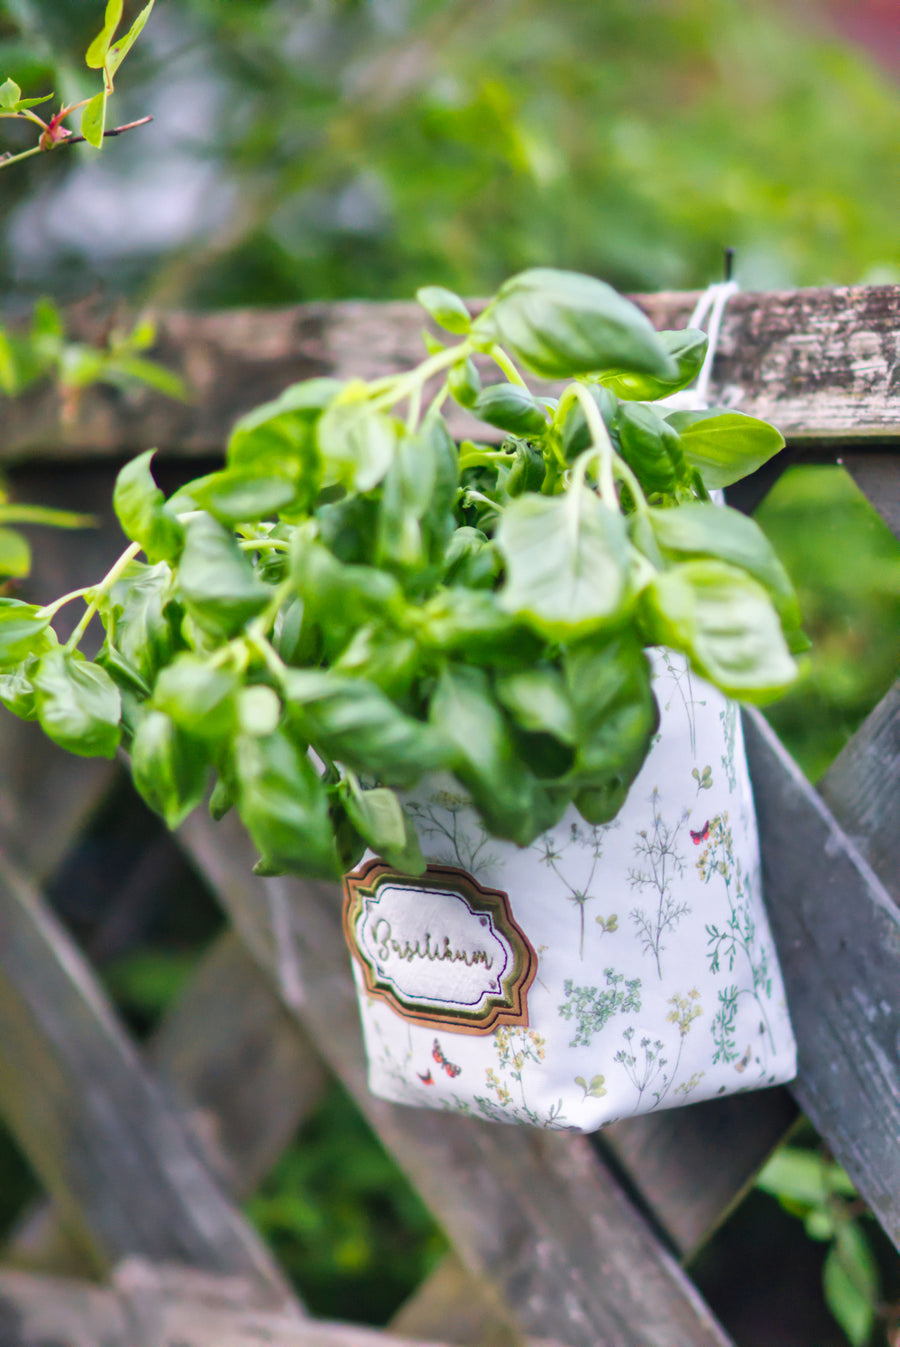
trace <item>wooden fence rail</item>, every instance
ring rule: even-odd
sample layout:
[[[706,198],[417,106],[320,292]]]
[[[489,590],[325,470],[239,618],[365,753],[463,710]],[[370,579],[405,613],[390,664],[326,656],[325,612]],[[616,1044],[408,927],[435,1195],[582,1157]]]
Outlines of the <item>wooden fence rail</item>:
[[[31,725],[0,719],[0,1113],[38,1173],[48,1198],[26,1212],[8,1243],[0,1276],[0,1342],[23,1347],[177,1347],[377,1347],[428,1341],[496,1347],[559,1343],[574,1347],[722,1347],[730,1341],[680,1266],[739,1198],[802,1107],[855,1181],[888,1235],[900,1248],[900,727],[900,685],[891,690],[813,791],[758,714],[745,717],[760,822],[766,895],[799,1043],[801,1072],[795,1085],[620,1122],[596,1138],[522,1130],[386,1104],[367,1093],[358,1014],[333,886],[252,877],[251,845],[231,817],[216,825],[199,812],[181,828],[175,843],[216,894],[229,922],[145,1050],[138,1051],[107,1002],[96,975],[41,896],[93,809],[122,789],[119,767],[59,755]],[[89,540],[55,533],[41,550],[32,586],[36,599],[90,580],[120,548],[107,505],[116,459],[155,443],[171,458],[218,455],[235,416],[308,374],[377,376],[418,357],[421,315],[412,305],[341,304],[278,311],[162,316],[157,356],[184,375],[195,391],[190,405],[166,403],[147,392],[88,391],[77,424],[61,425],[55,399],[40,390],[4,409],[0,453],[27,494],[95,508],[105,523]],[[401,1310],[387,1333],[311,1320],[237,1205],[264,1176],[333,1077],[340,1079],[447,1233],[453,1249]],[[900,288],[878,288],[738,295],[727,309],[715,391],[728,405],[772,419],[791,446],[781,463],[812,457],[841,459],[898,534],[900,525]],[[674,293],[639,299],[658,327],[683,323],[696,297]],[[97,335],[109,317],[80,310],[69,325],[79,336]],[[736,496],[748,503],[775,478],[774,468]],[[92,1273],[108,1277],[104,1288],[82,1279]]]

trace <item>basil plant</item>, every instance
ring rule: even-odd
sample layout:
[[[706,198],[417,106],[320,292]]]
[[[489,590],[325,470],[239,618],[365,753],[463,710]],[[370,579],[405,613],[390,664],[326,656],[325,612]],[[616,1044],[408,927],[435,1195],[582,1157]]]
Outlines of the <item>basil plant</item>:
[[[796,677],[791,650],[802,648],[796,599],[784,570],[756,524],[708,496],[761,465],[784,444],[779,432],[761,421],[729,411],[675,412],[655,401],[691,383],[702,364],[707,339],[696,330],[656,333],[639,310],[598,279],[536,268],[510,279],[476,319],[457,296],[434,286],[417,298],[445,334],[416,369],[370,382],[319,378],[299,383],[236,422],[221,470],[193,481],[166,500],[151,475],[152,450],[131,461],[118,476],[113,504],[130,545],[100,583],[42,607],[0,598],[0,701],[74,754],[108,756],[125,747],[139,794],[174,828],[206,797],[215,818],[235,807],[259,852],[258,872],[338,876],[370,848],[398,868],[418,874],[425,864],[400,795],[429,773],[452,773],[492,834],[525,845],[557,821],[572,803],[590,824],[614,817],[647,753],[659,721],[646,649],[660,645],[685,654],[694,670],[733,697],[759,702],[775,697]],[[486,428],[482,438],[455,443],[441,412],[453,398]],[[73,635],[62,645],[53,628],[54,615],[70,600],[87,605]],[[105,627],[105,642],[93,661],[78,646],[95,615]],[[530,392],[522,371],[564,383],[558,399]],[[482,385],[479,368],[497,371],[502,381]]]

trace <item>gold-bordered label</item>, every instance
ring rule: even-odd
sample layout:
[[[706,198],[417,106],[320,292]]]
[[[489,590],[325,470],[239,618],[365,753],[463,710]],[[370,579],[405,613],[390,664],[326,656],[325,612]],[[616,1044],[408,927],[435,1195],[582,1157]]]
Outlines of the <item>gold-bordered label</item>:
[[[489,1034],[499,1025],[528,1024],[527,994],[537,972],[537,955],[512,915],[507,893],[484,887],[463,870],[432,864],[420,877],[405,876],[375,858],[345,877],[344,928],[348,943],[361,968],[367,993],[386,1002],[397,1014],[417,1024],[446,1027],[460,1033]]]

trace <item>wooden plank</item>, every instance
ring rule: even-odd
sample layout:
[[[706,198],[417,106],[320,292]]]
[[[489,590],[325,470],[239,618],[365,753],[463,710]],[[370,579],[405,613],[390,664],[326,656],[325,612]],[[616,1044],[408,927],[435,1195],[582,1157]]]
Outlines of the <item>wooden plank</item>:
[[[896,903],[900,904],[900,748],[900,686],[900,682],[893,686],[835,760],[816,786],[820,794]]]
[[[469,1270],[497,1288],[499,1316],[516,1319],[522,1330],[540,1337],[562,1332],[572,1347],[618,1347],[700,1345],[728,1341],[691,1285],[628,1202],[585,1138],[501,1127],[481,1121],[391,1105],[368,1094],[360,1028],[348,957],[341,932],[339,894],[331,886],[258,879],[251,875],[252,847],[232,814],[216,825],[198,812],[178,834],[219,895],[247,945],[277,981],[280,961],[272,936],[270,894],[280,890],[289,904],[296,980],[302,993],[293,1008],[324,1058],[355,1097],[357,1103],[448,1232]]]
[[[328,1078],[300,1024],[284,1008],[264,974],[231,930],[224,932],[203,957],[184,993],[170,1010],[148,1045],[148,1062],[182,1112],[202,1148],[205,1161],[232,1197],[242,1199],[251,1193],[319,1100]],[[3,1250],[3,1260],[18,1267],[47,1272],[85,1275],[88,1270],[81,1247],[60,1221],[53,1205],[41,1201],[30,1208],[17,1224]]]
[[[161,1091],[151,1082],[76,947],[42,903],[39,894],[4,858],[0,862],[0,1111],[32,1165],[100,1269],[130,1254],[180,1262],[217,1272],[236,1273],[257,1279],[279,1303],[292,1304],[287,1285],[259,1238],[225,1198],[197,1156],[199,1151]]]
[[[745,713],[745,727],[762,843],[764,892],[784,974],[799,1051],[799,1076],[791,1092],[849,1174],[892,1240],[900,1245],[900,913],[877,877],[757,712]]]
[[[744,1195],[772,1150],[782,1141],[797,1116],[797,1108],[786,1089],[771,1089],[747,1095],[737,1095],[627,1120],[613,1125],[599,1136],[599,1143],[610,1150],[619,1166],[683,1258],[688,1260]],[[717,1157],[711,1166],[710,1155]]]
[[[317,375],[371,378],[397,372],[422,358],[423,313],[415,304],[347,302],[205,314],[171,313],[160,317],[157,358],[186,377],[195,394],[190,404],[177,404],[144,389],[123,394],[107,389],[87,391],[77,423],[61,425],[58,399],[44,388],[8,403],[0,436],[0,460],[9,463],[34,455],[65,459],[137,452],[155,444],[168,453],[194,456],[219,452],[234,418],[296,380]],[[900,434],[900,286],[879,286],[739,294],[728,302],[713,392],[743,410],[775,421],[792,442],[881,440],[897,444]],[[680,326],[687,320],[697,296],[691,292],[635,297],[658,326]],[[97,339],[108,326],[109,312],[78,310],[70,314],[69,330],[81,339]],[[460,415],[453,427],[461,434],[472,424]]]
[[[118,1270],[113,1287],[98,1287],[87,1282],[8,1271],[0,1271],[0,1339],[5,1347],[125,1347],[418,1347],[415,1339],[347,1323],[293,1319],[254,1302],[253,1284],[245,1280],[206,1277],[181,1269],[151,1267],[131,1259]],[[532,1340],[528,1347],[563,1347],[562,1340]]]

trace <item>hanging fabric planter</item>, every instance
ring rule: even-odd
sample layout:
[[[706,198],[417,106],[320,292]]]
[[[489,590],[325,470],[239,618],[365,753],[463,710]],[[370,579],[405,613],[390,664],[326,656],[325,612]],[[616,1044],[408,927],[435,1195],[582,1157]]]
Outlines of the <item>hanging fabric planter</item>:
[[[618,817],[610,825],[590,826],[573,810],[527,849],[490,838],[454,782],[433,780],[408,802],[430,867],[421,878],[404,877],[371,857],[346,878],[345,925],[354,963],[373,1092],[389,1100],[544,1127],[594,1130],[620,1118],[790,1080],[796,1072],[795,1049],[777,960],[760,894],[758,842],[737,706],[690,672],[680,657],[656,651],[655,686],[661,714],[660,734]]]

